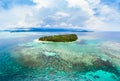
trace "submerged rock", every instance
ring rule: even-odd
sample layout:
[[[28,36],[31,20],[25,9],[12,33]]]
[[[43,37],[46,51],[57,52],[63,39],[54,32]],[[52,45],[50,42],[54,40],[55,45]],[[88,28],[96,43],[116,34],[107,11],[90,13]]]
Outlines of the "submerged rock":
[[[58,35],[50,36],[41,37],[40,36],[39,41],[46,41],[59,42],[69,42],[76,41],[78,38],[76,34],[66,34],[62,35]]]

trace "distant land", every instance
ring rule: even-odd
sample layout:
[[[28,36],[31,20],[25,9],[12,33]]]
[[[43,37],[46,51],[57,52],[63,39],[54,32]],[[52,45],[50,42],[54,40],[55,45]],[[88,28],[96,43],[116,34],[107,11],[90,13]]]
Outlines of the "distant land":
[[[12,29],[4,30],[0,30],[2,32],[91,32],[93,31],[82,29],[74,29],[60,28],[31,28],[29,29],[20,28],[16,29]]]

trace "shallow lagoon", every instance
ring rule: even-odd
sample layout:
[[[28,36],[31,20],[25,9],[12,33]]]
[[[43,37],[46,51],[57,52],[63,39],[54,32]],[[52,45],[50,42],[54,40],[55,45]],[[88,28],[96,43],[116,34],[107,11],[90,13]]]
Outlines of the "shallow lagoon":
[[[36,32],[24,32],[26,33],[21,32],[17,33],[1,32],[0,35],[0,81],[119,81],[120,79],[120,59],[120,39],[119,32],[68,32],[66,33],[75,33],[77,34],[79,38],[76,42],[68,43],[63,43],[43,42],[39,42],[35,41],[38,37],[49,35],[63,34],[66,32],[55,32],[57,33],[51,32],[44,32],[40,33]]]

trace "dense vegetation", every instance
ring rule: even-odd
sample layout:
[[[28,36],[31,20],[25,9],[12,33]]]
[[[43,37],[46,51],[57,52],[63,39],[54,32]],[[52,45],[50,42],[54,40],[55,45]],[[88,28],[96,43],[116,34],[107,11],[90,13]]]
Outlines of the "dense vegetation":
[[[47,36],[39,38],[40,41],[46,41],[59,42],[69,42],[76,41],[78,38],[76,34],[63,34],[65,35],[61,35]]]

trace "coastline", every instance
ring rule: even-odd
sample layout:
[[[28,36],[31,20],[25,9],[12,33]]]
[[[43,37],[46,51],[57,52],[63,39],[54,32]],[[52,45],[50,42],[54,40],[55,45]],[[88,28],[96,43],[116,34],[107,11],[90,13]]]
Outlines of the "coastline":
[[[46,41],[41,41],[38,39],[34,39],[33,42],[40,43],[74,43],[78,42],[78,40],[71,42],[58,42]]]

